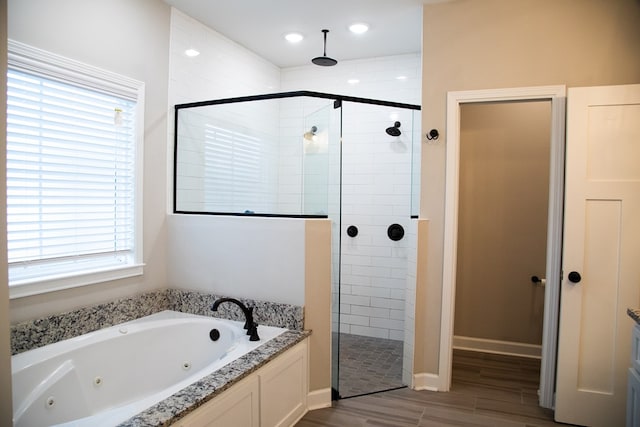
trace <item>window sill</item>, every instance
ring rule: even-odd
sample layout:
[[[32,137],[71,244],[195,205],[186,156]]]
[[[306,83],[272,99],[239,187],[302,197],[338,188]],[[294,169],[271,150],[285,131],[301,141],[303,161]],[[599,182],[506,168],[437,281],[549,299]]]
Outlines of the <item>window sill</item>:
[[[144,264],[135,264],[122,267],[94,270],[82,272],[78,274],[61,276],[54,276],[43,279],[39,279],[27,280],[9,285],[9,298],[14,299],[67,289],[75,288],[85,286],[142,275]]]

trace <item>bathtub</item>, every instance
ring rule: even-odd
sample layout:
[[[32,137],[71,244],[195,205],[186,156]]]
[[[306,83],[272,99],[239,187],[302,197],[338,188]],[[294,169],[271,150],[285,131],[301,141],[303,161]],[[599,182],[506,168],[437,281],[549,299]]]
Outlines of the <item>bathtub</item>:
[[[14,427],[31,427],[56,425],[69,426],[113,426],[122,422],[221,368],[287,330],[259,325],[260,341],[250,342],[242,327],[244,323],[171,311],[164,311],[149,316],[12,356],[13,406]]]

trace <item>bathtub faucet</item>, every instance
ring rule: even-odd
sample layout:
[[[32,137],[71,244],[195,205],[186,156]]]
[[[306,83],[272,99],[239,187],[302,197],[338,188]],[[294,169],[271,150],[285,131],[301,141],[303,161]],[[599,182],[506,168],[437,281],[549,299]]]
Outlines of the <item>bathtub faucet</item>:
[[[260,340],[257,331],[258,324],[254,322],[253,317],[253,307],[248,307],[238,300],[233,298],[221,298],[216,300],[211,308],[212,311],[217,311],[220,304],[226,302],[231,302],[235,304],[241,308],[244,314],[245,318],[245,322],[244,327],[247,331],[247,335],[250,335],[249,341],[256,341]]]

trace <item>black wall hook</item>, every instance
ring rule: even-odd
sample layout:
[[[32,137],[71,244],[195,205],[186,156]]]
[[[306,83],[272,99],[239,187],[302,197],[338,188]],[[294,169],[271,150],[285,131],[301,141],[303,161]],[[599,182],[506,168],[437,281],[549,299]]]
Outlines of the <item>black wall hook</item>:
[[[437,140],[439,137],[439,133],[437,129],[432,129],[426,134],[426,138],[429,140]]]

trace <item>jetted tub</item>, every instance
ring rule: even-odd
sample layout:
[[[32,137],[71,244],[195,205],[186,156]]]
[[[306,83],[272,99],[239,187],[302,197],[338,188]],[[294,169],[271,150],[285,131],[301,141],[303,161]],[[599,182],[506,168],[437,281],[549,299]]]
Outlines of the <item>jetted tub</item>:
[[[287,330],[259,325],[260,341],[251,342],[240,322],[169,311],[164,311],[152,315],[12,356],[13,406],[14,427],[31,427],[56,425],[81,426],[113,426],[122,422],[238,358]]]

